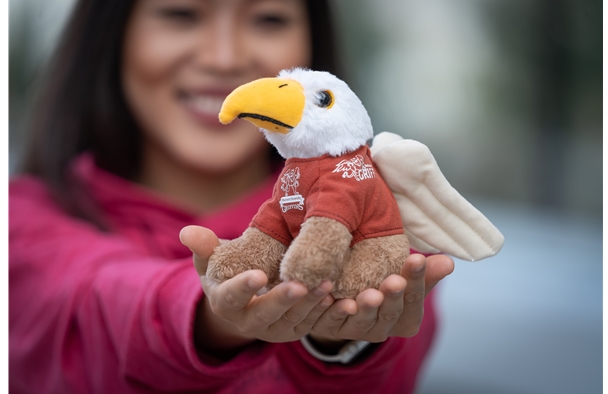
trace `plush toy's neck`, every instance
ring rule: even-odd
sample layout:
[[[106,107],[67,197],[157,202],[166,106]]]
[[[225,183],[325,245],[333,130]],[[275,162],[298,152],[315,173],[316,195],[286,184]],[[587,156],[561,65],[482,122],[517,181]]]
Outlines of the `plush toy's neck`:
[[[278,150],[279,154],[286,159],[293,158],[310,158],[319,157],[328,154],[335,157],[357,150],[361,146],[366,144],[367,140],[363,137],[356,137],[352,136],[341,138],[329,130],[321,132],[299,128],[295,128],[287,134],[281,134],[267,131],[262,129],[268,141]]]

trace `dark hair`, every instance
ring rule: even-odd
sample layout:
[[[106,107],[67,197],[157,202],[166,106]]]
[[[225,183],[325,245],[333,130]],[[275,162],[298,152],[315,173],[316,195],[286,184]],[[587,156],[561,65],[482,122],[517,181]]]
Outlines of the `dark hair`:
[[[45,182],[59,203],[72,215],[90,220],[103,228],[103,220],[91,198],[70,175],[69,165],[76,156],[85,151],[92,152],[99,167],[127,179],[133,179],[139,172],[141,133],[123,95],[120,74],[122,46],[127,23],[135,1],[117,0],[82,0],[77,3],[50,63],[31,117],[28,140],[25,148],[21,171],[39,176]],[[340,76],[335,47],[333,26],[328,3],[324,0],[307,0],[312,46],[312,61],[311,68],[328,71]]]

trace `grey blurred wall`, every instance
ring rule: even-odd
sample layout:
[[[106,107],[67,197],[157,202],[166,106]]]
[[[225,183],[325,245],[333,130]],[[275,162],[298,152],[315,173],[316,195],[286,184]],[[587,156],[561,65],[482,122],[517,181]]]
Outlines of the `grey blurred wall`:
[[[34,97],[38,79],[52,51],[61,32],[64,23],[75,0],[10,0],[9,5],[9,171],[14,172],[17,167],[25,137],[25,130],[27,126],[28,110]]]
[[[465,195],[480,195],[527,204],[581,212],[600,214],[602,204],[602,1],[528,0],[375,0],[339,0],[334,2],[338,6],[347,65],[352,72],[351,84],[361,96],[370,113],[376,131],[388,130],[425,143],[430,147],[447,178]]]

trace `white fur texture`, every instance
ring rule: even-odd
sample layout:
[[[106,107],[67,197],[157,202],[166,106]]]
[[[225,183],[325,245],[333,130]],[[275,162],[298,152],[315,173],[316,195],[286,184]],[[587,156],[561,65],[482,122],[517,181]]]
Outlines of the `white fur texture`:
[[[359,99],[347,84],[330,73],[299,68],[284,70],[279,73],[278,78],[297,81],[304,87],[306,100],[302,118],[299,124],[286,134],[272,132],[262,129],[268,141],[275,146],[280,154],[285,158],[310,158],[329,154],[333,156],[338,156],[355,150],[364,144],[373,137],[373,129],[368,113]],[[334,104],[329,108],[322,108],[317,105],[319,91],[330,90],[334,98]]]

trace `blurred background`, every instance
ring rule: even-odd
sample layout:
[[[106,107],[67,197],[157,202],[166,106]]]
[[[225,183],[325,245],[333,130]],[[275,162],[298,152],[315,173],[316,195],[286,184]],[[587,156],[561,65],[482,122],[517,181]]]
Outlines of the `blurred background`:
[[[456,260],[456,271],[436,289],[441,323],[438,340],[427,364],[418,390],[420,394],[599,393],[602,389],[602,4],[601,0],[375,0],[334,0],[340,41],[350,84],[368,109],[376,131],[392,131],[428,145],[450,183],[496,224],[506,237],[505,247],[496,257],[477,263]],[[9,42],[9,170],[14,171],[20,155],[28,106],[35,93],[35,83],[58,37],[74,0],[11,0]]]

